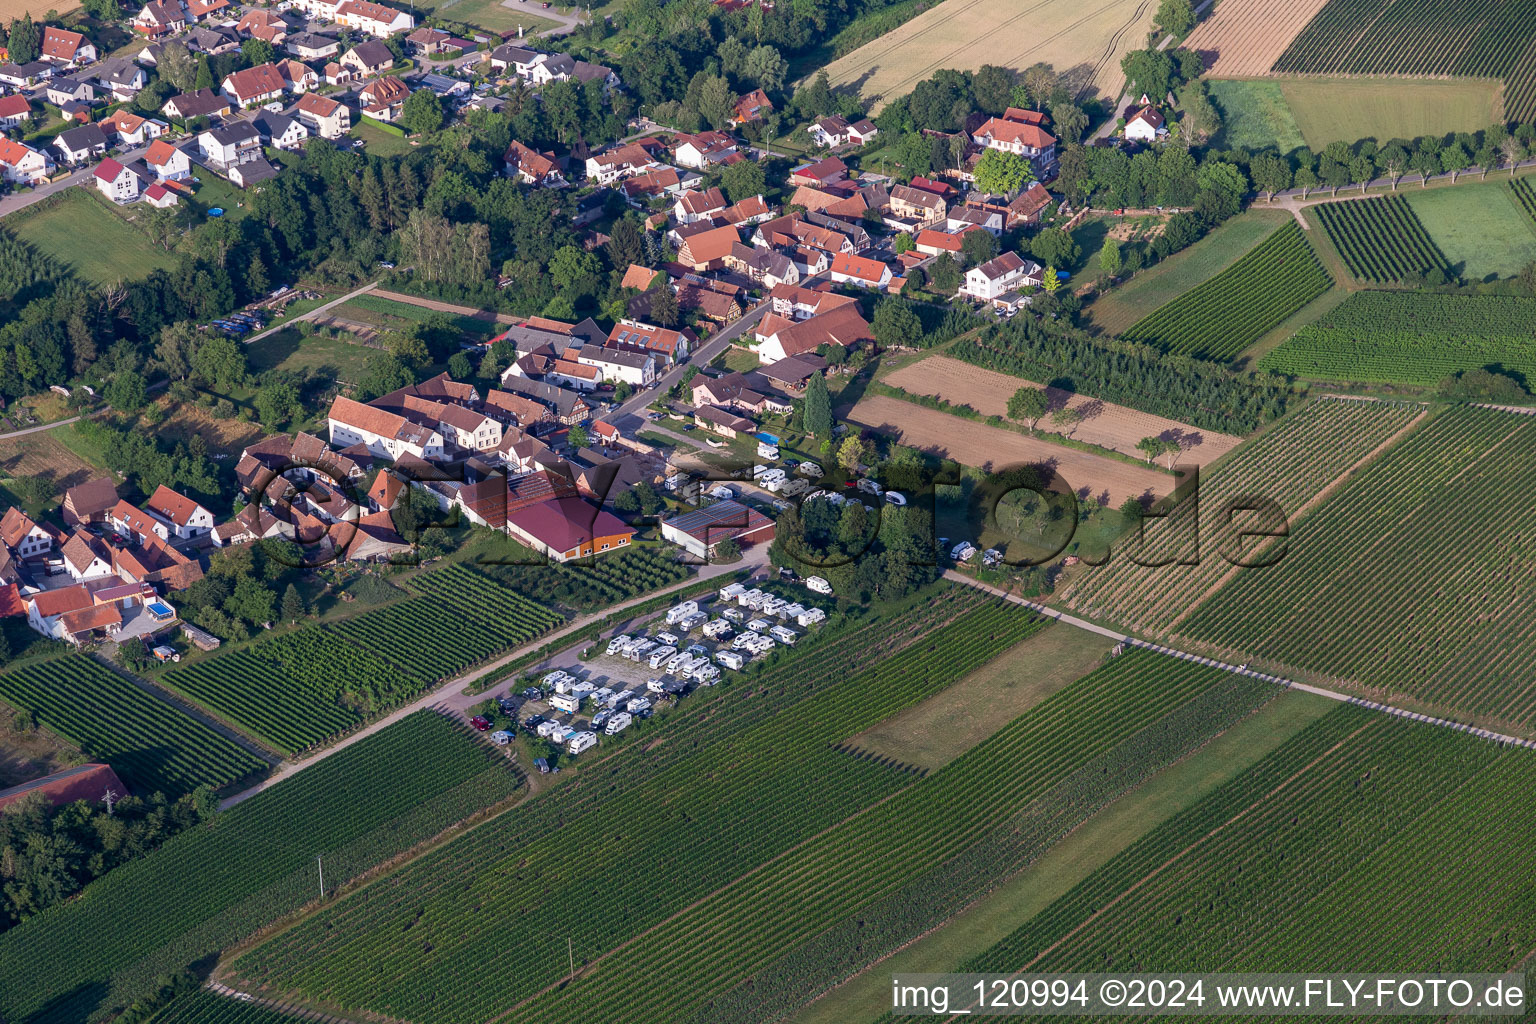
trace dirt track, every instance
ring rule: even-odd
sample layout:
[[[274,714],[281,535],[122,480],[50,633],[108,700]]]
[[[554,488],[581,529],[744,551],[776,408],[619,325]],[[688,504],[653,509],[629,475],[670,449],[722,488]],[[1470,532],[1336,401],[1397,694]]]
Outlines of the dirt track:
[[[1186,448],[1180,462],[1207,465],[1236,447],[1242,440],[1233,436],[1199,430],[1188,425],[1082,395],[1048,387],[1052,410],[1067,408],[1083,411],[1084,419],[1068,436],[1141,459],[1135,444],[1150,435],[1178,441]],[[1008,399],[1020,388],[1040,385],[945,356],[931,356],[886,376],[883,382],[911,393],[936,397],[955,405],[967,405],[983,415],[1006,416]],[[1042,432],[1067,433],[1054,425],[1049,412],[1036,427]]]
[[[1204,55],[1208,77],[1245,77],[1266,75],[1294,38],[1325,4],[1328,0],[1222,0],[1207,19],[1198,24],[1183,43],[1184,48]]]
[[[981,469],[1000,469],[1021,464],[1049,464],[1081,496],[1118,506],[1126,497],[1163,496],[1170,492],[1174,478],[1156,469],[1135,466],[966,419],[885,396],[864,397],[841,418],[898,439],[901,443]]]

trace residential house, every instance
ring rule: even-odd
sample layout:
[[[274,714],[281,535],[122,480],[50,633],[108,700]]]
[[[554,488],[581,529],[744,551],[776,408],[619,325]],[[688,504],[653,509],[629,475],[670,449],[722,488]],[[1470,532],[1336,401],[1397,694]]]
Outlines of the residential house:
[[[191,178],[190,160],[184,152],[163,139],[157,139],[149,147],[144,156],[144,161],[148,169],[161,180],[178,181]]]
[[[287,84],[275,65],[269,62],[238,71],[226,77],[221,84],[221,93],[235,105],[241,107],[249,107],[281,99],[287,89]]]
[[[567,426],[582,422],[590,416],[591,408],[580,394],[547,382],[537,381],[518,376],[510,367],[500,380],[502,390],[517,396],[534,401],[547,408],[556,422]],[[500,404],[502,408],[507,408],[505,400],[498,397],[494,398],[492,393],[487,396],[487,404]],[[538,423],[537,419],[526,421],[519,419],[519,425],[527,429],[529,423]]]
[[[230,0],[186,0],[185,6],[189,23],[203,23],[221,15],[230,10],[231,6]]]
[[[228,100],[209,89],[201,89],[193,92],[174,96],[163,105],[161,111],[168,116],[183,121],[199,117],[221,117],[228,114],[231,108]]]
[[[690,349],[690,336],[679,331],[647,324],[638,320],[621,319],[610,332],[605,344],[609,347],[629,351],[649,352],[656,356],[660,365],[670,365],[686,360]]]
[[[109,521],[118,534],[140,544],[144,544],[154,540],[167,541],[171,534],[171,527],[167,522],[150,515],[124,499],[117,503],[109,514]]]
[[[203,25],[191,29],[181,40],[190,50],[212,56],[235,52],[243,43],[239,33],[231,26],[213,25]]]
[[[298,59],[307,62],[327,59],[336,55],[340,49],[340,40],[332,36],[313,33],[300,33],[286,38],[284,45],[285,50]]]
[[[737,285],[687,273],[675,286],[679,309],[684,311],[697,310],[705,317],[718,323],[727,324],[739,319],[743,312],[743,290]]]
[[[67,30],[56,26],[49,25],[43,27],[40,43],[40,53],[41,59],[58,64],[70,66],[93,64],[98,58],[97,48],[81,33]]]
[[[741,97],[734,106],[734,121],[738,124],[744,124],[760,120],[773,112],[775,108],[763,90],[759,88]]]
[[[224,547],[283,536],[282,524],[258,502],[252,502],[229,520],[215,527],[212,536],[215,547]]]
[[[121,147],[138,146],[159,138],[165,131],[167,127],[164,123],[141,117],[125,109],[120,109],[99,123],[104,130],[114,134],[116,144]]]
[[[735,227],[756,225],[772,219],[774,215],[763,196],[760,194],[743,200],[727,208],[719,217],[727,223]]]
[[[157,208],[166,208],[177,205],[179,201],[178,195],[161,183],[154,183],[143,189],[142,196],[143,200]]]
[[[688,191],[680,194],[673,206],[673,216],[677,223],[686,225],[709,219],[725,210],[728,206],[723,192],[717,187],[712,187],[704,191]]]
[[[961,234],[973,229],[985,230],[995,237],[1001,237],[1005,226],[1007,212],[1005,207],[988,207],[969,204],[955,207],[947,214],[944,227],[946,231],[953,234]]]
[[[355,444],[364,445],[370,453],[380,457],[398,460],[401,455],[410,454],[420,459],[433,460],[444,458],[445,442],[441,432],[408,419],[404,416],[339,396],[334,399],[328,414],[329,439],[332,444],[343,447]]]
[[[450,33],[440,29],[422,26],[406,36],[405,43],[415,55],[437,55],[449,48],[449,44],[453,37]]]
[[[624,180],[620,187],[625,197],[635,206],[643,208],[643,200],[656,196],[667,194],[676,195],[685,190],[684,180],[677,170],[669,166],[661,166]],[[690,184],[694,181],[698,180],[698,176],[690,173]]]
[[[379,40],[369,40],[359,43],[341,57],[339,63],[362,77],[377,75],[393,67],[395,59],[393,53],[385,43]]]
[[[851,297],[834,293],[825,285],[821,288],[809,288],[786,284],[773,287],[770,296],[773,313],[788,320],[804,320],[842,307],[856,304],[857,300]]]
[[[811,376],[826,369],[826,361],[818,355],[808,353],[764,365],[754,372],[754,376],[760,377],[773,386],[789,391],[802,391]]]
[[[530,69],[527,79],[532,86],[540,86],[553,82],[570,80],[574,75],[576,62],[572,57],[562,54],[541,54],[539,59],[534,62]]]
[[[753,421],[714,406],[705,406],[695,410],[695,423],[700,427],[729,438],[756,433],[757,425]]]
[[[674,157],[676,165],[698,170],[705,170],[714,165],[735,162],[741,158],[734,139],[720,131],[707,131],[694,135],[679,134],[675,142]]]
[[[791,400],[774,392],[770,381],[756,372],[746,375],[736,372],[729,372],[713,378],[701,374],[694,379],[690,403],[695,407],[714,406],[748,415],[787,413],[793,408]]]
[[[846,180],[848,169],[841,159],[834,157],[828,157],[822,160],[795,168],[790,174],[790,183],[794,185],[821,185]]]
[[[30,87],[40,80],[46,80],[54,74],[55,66],[45,61],[38,60],[24,65],[0,64],[0,85],[6,85],[18,89]]]
[[[660,166],[647,149],[639,145],[631,143],[588,157],[585,166],[586,176],[600,185],[608,185],[626,177],[630,177]]]
[[[415,19],[409,14],[369,0],[344,0],[335,7],[334,20],[347,27],[357,29],[382,39],[400,32],[408,32],[415,28]]]
[[[88,611],[96,606],[88,589],[82,583],[71,586],[24,595],[22,599],[26,607],[29,625],[36,631],[50,638],[64,639],[65,631],[59,622],[64,616]]]
[[[1043,270],[1036,262],[1022,258],[1017,252],[1008,251],[989,261],[966,272],[965,281],[960,290],[960,294],[987,302],[995,302],[1001,300],[1025,287],[1039,287],[1043,281]]]
[[[838,222],[838,228],[827,227],[793,215],[771,220],[760,224],[752,237],[752,242],[755,246],[777,248],[808,246],[830,253],[844,252],[853,253],[858,249],[847,233],[848,227]]]
[[[1042,128],[1038,114],[1010,109],[1016,119],[992,117],[972,132],[971,138],[976,145],[1022,156],[1030,161],[1037,177],[1049,177],[1056,167],[1056,139]],[[1026,119],[1020,115],[1032,115]]]
[[[173,35],[186,29],[186,16],[178,0],[152,0],[140,9],[131,22],[133,30],[151,39]]]
[[[488,62],[492,70],[497,72],[510,70],[519,76],[525,78],[529,77],[533,63],[544,55],[534,50],[508,43],[497,47],[489,52]]]
[[[963,238],[961,233],[950,233],[933,229],[924,229],[915,238],[915,249],[924,255],[937,257],[948,254],[960,260],[963,253]]]
[[[261,39],[276,46],[284,45],[288,38],[288,24],[274,12],[259,8],[245,10],[235,27],[238,34],[248,37]],[[314,59],[305,57],[301,53],[291,48],[288,50],[303,59]],[[315,36],[314,39],[324,39],[328,37]]]
[[[615,516],[576,497],[560,497],[514,511],[509,508],[506,529],[510,535],[556,561],[564,562],[628,547],[637,532]]]
[[[333,99],[306,92],[299,100],[294,112],[299,121],[308,127],[313,134],[326,139],[335,139],[347,134],[351,126],[351,114],[349,108]]]
[[[517,180],[527,184],[544,187],[565,185],[554,153],[537,151],[517,141],[512,141],[503,157],[507,174]]]
[[[849,141],[849,124],[847,120],[838,115],[830,115],[815,122],[809,127],[808,132],[813,143],[820,146],[833,147],[845,144]]]
[[[1124,136],[1127,141],[1152,142],[1160,136],[1167,134],[1164,116],[1157,107],[1148,104],[1139,108],[1131,117],[1127,118],[1124,130]]]
[[[11,506],[0,519],[0,540],[15,557],[24,560],[43,556],[52,551],[55,543],[54,533],[35,522],[17,506]]]
[[[178,539],[195,539],[210,532],[214,525],[212,513],[195,501],[161,484],[143,507],[148,513],[168,525],[171,535]]]
[[[128,61],[119,60],[108,64],[103,64],[96,74],[95,82],[103,89],[109,92],[116,102],[131,102],[148,83],[148,76],[144,69]]]
[[[751,247],[736,243],[724,259],[725,266],[745,276],[754,282],[772,288],[780,284],[797,284],[801,279],[800,270],[791,258],[772,249]]]
[[[269,111],[262,111],[252,118],[251,122],[268,144],[275,148],[289,151],[301,149],[310,135],[308,127],[300,120]]]
[[[277,72],[283,80],[287,91],[298,94],[317,88],[321,80],[319,75],[311,68],[297,60],[286,59],[276,62]]]
[[[1017,226],[1038,224],[1045,209],[1050,203],[1052,199],[1045,186],[1036,181],[1027,186],[1008,206],[1007,228],[1011,229]]]
[[[392,518],[386,510],[362,516],[354,523],[334,528],[334,532],[346,541],[340,556],[349,561],[388,562],[411,554],[414,549],[413,545],[402,538],[395,529]]]
[[[501,442],[502,427],[499,421],[484,412],[472,410],[463,406],[434,400],[415,393],[416,389],[412,387],[386,395],[370,403],[371,407],[399,415],[420,425],[431,428],[441,435],[444,445],[460,450],[475,451],[494,450]]]
[[[556,425],[554,412],[550,407],[521,394],[495,389],[489,389],[482,407],[485,412],[503,424],[503,441],[497,452],[507,457],[509,445],[521,440],[516,435],[519,430],[529,432],[546,430]]]
[[[30,119],[32,115],[30,100],[24,95],[18,93],[0,96],[0,130],[8,130],[18,127]]]
[[[623,382],[639,387],[647,386],[655,381],[658,375],[657,357],[651,353],[588,344],[574,350],[576,363],[594,368],[602,380],[608,382]]]
[[[574,80],[584,84],[593,81],[602,81],[606,93],[621,84],[618,74],[609,67],[580,60],[575,60],[571,75]]]
[[[773,314],[766,315],[755,329],[755,337],[760,341],[756,351],[761,363],[774,363],[789,357],[813,353],[824,344],[851,348],[862,342],[874,340],[869,324],[860,315],[856,303],[849,303],[804,320],[795,321]]]
[[[66,489],[61,505],[61,514],[65,524],[71,527],[106,522],[111,508],[119,501],[115,483],[108,477],[96,477]]]
[[[322,79],[327,85],[336,86],[344,86],[352,84],[357,76],[352,69],[344,67],[337,62],[331,61],[325,64],[322,73]]]
[[[229,167],[226,173],[230,182],[243,189],[271,179],[277,176],[279,169],[264,157],[258,156],[257,158]]]
[[[61,107],[73,101],[83,102],[89,104],[95,100],[95,88],[87,81],[67,76],[55,76],[47,81],[44,94],[48,102]]]
[[[13,184],[34,185],[44,180],[52,174],[55,166],[53,160],[47,154],[6,137],[0,137],[0,174],[5,181]]]
[[[725,258],[741,240],[740,234],[734,226],[727,225],[700,231],[683,239],[678,248],[677,262],[695,271],[715,270],[723,266]]]
[[[77,529],[60,550],[67,572],[74,581],[81,582],[113,575],[112,557],[109,549],[91,533],[83,529]]]
[[[447,75],[430,72],[420,76],[417,82],[418,86],[432,92],[441,99],[450,100],[458,100],[471,95],[472,87],[468,81]]]
[[[226,173],[232,168],[263,159],[260,132],[250,122],[238,121],[225,127],[206,130],[197,136],[197,146],[203,162],[215,170]]]
[[[139,177],[135,172],[113,158],[105,158],[95,168],[93,181],[97,189],[108,198],[117,203],[122,204],[130,203],[139,198],[141,185]]]
[[[64,162],[73,166],[83,164],[96,157],[104,155],[109,145],[109,139],[98,124],[89,124],[61,132],[55,139],[55,147],[63,158]]]
[[[864,288],[883,290],[890,284],[892,273],[888,265],[880,261],[843,253],[839,253],[833,256],[830,271],[831,279],[837,283],[851,284]]]
[[[947,213],[947,204],[943,198],[931,192],[897,184],[889,189],[889,208],[893,216],[902,221],[909,221],[918,229],[930,227],[942,221]]]
[[[410,93],[410,89],[398,77],[386,76],[367,83],[358,94],[364,114],[377,120],[388,122],[393,122],[399,118],[403,110],[403,106]]]

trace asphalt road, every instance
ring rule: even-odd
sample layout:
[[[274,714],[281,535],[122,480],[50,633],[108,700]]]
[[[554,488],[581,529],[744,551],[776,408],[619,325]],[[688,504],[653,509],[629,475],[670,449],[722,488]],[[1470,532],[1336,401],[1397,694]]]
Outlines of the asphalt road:
[[[736,339],[756,325],[771,308],[771,303],[765,301],[722,330],[693,352],[688,360],[679,364],[662,376],[656,388],[640,391],[603,417],[624,432],[632,434],[649,422],[639,415],[659,394],[663,394],[680,381],[690,365],[704,367],[728,348]]]

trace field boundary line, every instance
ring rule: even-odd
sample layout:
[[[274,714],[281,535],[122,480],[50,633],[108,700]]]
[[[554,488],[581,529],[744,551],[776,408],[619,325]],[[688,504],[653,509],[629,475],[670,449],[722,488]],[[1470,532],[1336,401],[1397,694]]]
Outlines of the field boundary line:
[[[1401,428],[1344,470],[1315,495],[1296,509],[1291,518],[1299,519],[1322,502],[1328,499],[1365,467],[1372,463],[1429,415],[1430,409],[1425,405],[1418,414]],[[1174,633],[1178,626],[1229,581],[1242,566],[1233,563],[1222,575],[1196,598],[1171,622],[1159,631],[1159,635],[1168,636]],[[1254,555],[1261,555],[1289,539],[1288,533],[1286,538],[1273,538],[1271,543],[1261,545]]]

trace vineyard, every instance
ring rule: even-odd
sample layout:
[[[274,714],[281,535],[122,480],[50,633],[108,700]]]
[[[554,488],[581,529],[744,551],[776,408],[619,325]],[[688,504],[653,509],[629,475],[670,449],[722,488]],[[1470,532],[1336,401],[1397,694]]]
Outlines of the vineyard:
[[[415,599],[339,622],[332,627],[338,635],[384,658],[411,678],[425,685],[465,668],[510,645],[514,634],[512,628],[498,629],[480,624],[428,599]]]
[[[1122,336],[1128,340],[1156,345],[1171,353],[1221,360],[1233,359],[1265,333],[1333,285],[1296,222],[1290,221],[1226,270],[1138,321]]]
[[[1313,724],[1206,799],[1151,831],[990,949],[953,968],[958,971],[1347,971],[1367,961],[1378,971],[1500,971],[1515,969],[1530,949],[1529,879],[1536,870],[1536,812],[1525,795],[1536,782],[1536,762],[1526,750],[1504,749],[1467,736],[1343,706]]]
[[[796,652],[753,680],[751,697],[736,688],[692,698],[662,721],[648,724],[657,739],[629,746],[601,762],[601,773],[583,775],[455,842],[239,959],[234,969],[247,983],[286,997],[290,991],[421,1023],[489,1019],[563,975],[569,935],[579,965],[591,961],[763,863],[913,783],[915,775],[894,765],[850,756],[834,748],[838,741],[932,694],[1044,626],[1022,609],[948,586],[904,613],[832,628],[809,653]],[[590,900],[592,863],[666,866],[664,882],[647,871],[616,872],[604,879],[602,901]],[[566,916],[559,939],[545,926],[551,915],[578,904],[584,912]],[[484,970],[496,971],[496,986],[463,985]],[[408,945],[394,939],[404,925],[413,931]]]
[[[1324,399],[1305,407],[1269,431],[1248,442],[1201,481],[1202,528],[1199,550],[1183,559],[1197,564],[1137,565],[1131,555],[1153,564],[1189,553],[1187,537],[1173,521],[1171,537],[1157,532],[1148,524],[1149,551],[1143,554],[1127,546],[1116,550],[1107,565],[1081,570],[1060,591],[1067,608],[1077,613],[1153,634],[1163,632],[1193,608],[1235,568],[1220,552],[1233,538],[1220,526],[1227,518],[1222,509],[1250,494],[1276,501],[1289,519],[1326,487],[1423,413],[1423,407],[1410,404]]]
[[[583,1020],[638,1022],[702,1019],[717,1024],[752,1024],[791,1011],[845,976],[950,917],[983,890],[1046,849],[1097,809],[1279,693],[1275,687],[1218,670],[1191,666],[1154,654],[1138,652],[1122,656],[1033,709],[948,767],[722,890],[647,934],[644,942],[565,987],[515,1009],[508,1021]]]
[[[158,850],[118,868],[91,885],[84,898],[62,903],[0,935],[0,1019],[46,1024],[92,1020],[154,989],[157,976],[178,971],[312,901],[317,895],[316,856],[322,854],[327,888],[332,888],[516,792],[520,783],[502,759],[435,712],[418,712],[232,808],[210,822],[174,837]]]
[[[588,565],[542,564],[505,565],[489,563],[476,566],[476,570],[542,604],[584,611],[598,609],[683,580],[687,577],[688,568],[674,558],[670,551],[653,547],[632,546],[618,552],[607,554]],[[542,558],[529,552],[530,560]]]
[[[216,788],[264,769],[267,764],[238,745],[84,655],[68,654],[0,674],[0,699],[16,707],[31,711],[39,724],[78,746],[88,759],[109,762],[126,783],[142,794],[160,791],[173,799],[205,783]]]
[[[1482,77],[1505,79],[1505,119],[1524,122],[1536,114],[1536,42],[1530,31],[1536,20],[1536,0],[1416,0],[1410,4],[1390,0],[1332,0],[1299,32],[1272,67],[1275,73]]]
[[[561,617],[509,588],[457,562],[445,568],[416,576],[410,583],[414,589],[448,608],[505,637],[509,645],[523,642],[559,624]]]
[[[257,1004],[243,1002],[200,989],[178,994],[167,1008],[152,1019],[154,1024],[301,1024],[306,1018],[288,1015]]]
[[[1527,178],[1514,178],[1508,184],[1518,205],[1532,221],[1536,223],[1536,190]]]
[[[1189,637],[1224,652],[1239,652],[1315,672],[1377,694],[1402,695],[1459,714],[1524,729],[1536,721],[1536,689],[1529,681],[1536,668],[1536,568],[1531,539],[1536,536],[1536,509],[1529,497],[1536,474],[1536,417],[1464,407],[1447,412],[1414,432],[1352,480],[1316,511],[1293,524],[1288,556],[1271,571],[1242,573],[1198,609],[1182,629]]]
[[[1306,327],[1258,362],[1260,368],[1314,380],[1333,380],[1432,386],[1463,370],[1497,365],[1536,380],[1536,299],[1512,296],[1439,295],[1430,293],[1365,291],[1353,294],[1338,307]]]
[[[1315,209],[1325,230],[1345,261],[1351,274],[1359,279],[1380,283],[1392,283],[1410,280],[1434,269],[1447,270],[1447,262],[1404,197],[1393,195],[1317,205]]]

